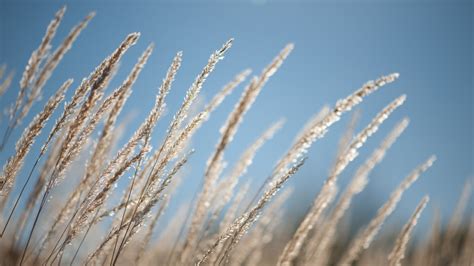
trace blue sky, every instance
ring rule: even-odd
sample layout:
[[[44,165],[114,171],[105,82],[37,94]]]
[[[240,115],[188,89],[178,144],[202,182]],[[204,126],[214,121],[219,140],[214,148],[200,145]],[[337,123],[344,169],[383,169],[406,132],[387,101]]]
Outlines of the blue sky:
[[[64,20],[53,43],[58,44],[72,26],[93,10],[98,13],[66,56],[45,88],[45,96],[49,96],[66,78],[75,78],[75,86],[131,32],[140,31],[142,35],[138,43],[124,57],[120,70],[112,85],[117,85],[149,43],[154,41],[156,49],[139,79],[121,117],[134,116],[126,130],[130,135],[152,106],[155,93],[174,54],[180,50],[184,51],[183,64],[168,100],[169,113],[157,128],[156,146],[173,112],[177,109],[187,89],[206,62],[209,55],[230,37],[235,37],[234,45],[203,87],[203,97],[207,100],[238,72],[250,66],[256,75],[286,43],[293,42],[296,47],[281,69],[269,82],[246,117],[225,158],[231,162],[271,123],[282,117],[287,119],[285,126],[278,134],[257,156],[245,179],[252,178],[257,185],[263,180],[306,121],[325,104],[334,104],[367,81],[392,72],[400,72],[400,80],[367,98],[360,106],[362,117],[356,129],[361,130],[373,116],[394,98],[405,93],[409,97],[403,107],[396,111],[361,151],[360,157],[354,161],[341,177],[341,185],[346,184],[356,168],[399,120],[407,115],[411,120],[410,126],[371,176],[371,181],[366,191],[356,198],[355,207],[373,215],[404,176],[431,154],[439,156],[437,163],[408,190],[390,221],[394,223],[406,220],[424,194],[431,195],[431,206],[425,215],[425,221],[430,217],[435,206],[441,208],[444,218],[449,217],[467,178],[473,175],[473,1],[343,1],[256,1],[209,2],[181,1],[177,3],[146,1],[136,1],[132,4],[121,1],[70,1]],[[64,2],[60,1],[2,1],[0,5],[0,62],[4,62],[17,71],[14,86],[0,100],[2,110],[14,99],[20,74],[31,53],[37,46],[49,21]],[[346,115],[310,150],[308,162],[288,184],[297,190],[288,204],[296,219],[309,205],[322,183],[334,158],[338,139],[342,133],[350,115]],[[241,89],[228,98],[196,136],[192,146],[196,149],[175,204],[187,201],[202,177],[205,163],[219,136],[218,130],[239,96]],[[29,117],[39,110],[40,105],[36,105]],[[0,158],[3,163],[8,155],[2,152]],[[17,139],[21,131],[17,129],[13,139]],[[11,151],[14,146],[13,140],[9,145]],[[469,207],[472,214],[472,200]]]

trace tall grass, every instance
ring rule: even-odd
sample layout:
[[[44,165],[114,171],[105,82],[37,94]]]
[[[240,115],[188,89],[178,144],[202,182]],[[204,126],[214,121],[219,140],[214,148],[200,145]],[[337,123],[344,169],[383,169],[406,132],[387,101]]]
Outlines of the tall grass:
[[[215,265],[327,265],[380,264],[401,265],[473,265],[474,221],[470,216],[467,227],[462,218],[470,196],[470,184],[466,186],[452,219],[444,231],[435,223],[427,240],[418,242],[415,248],[409,246],[412,232],[428,201],[428,196],[422,199],[398,235],[381,237],[389,242],[386,248],[370,248],[386,219],[395,209],[403,194],[435,161],[434,155],[412,171],[399,185],[369,223],[346,244],[341,244],[339,229],[354,197],[363,191],[369,181],[370,174],[408,125],[408,117],[398,123],[390,133],[357,170],[351,182],[338,199],[339,185],[338,178],[358,155],[360,149],[406,99],[405,95],[396,98],[377,114],[367,126],[353,136],[357,115],[353,119],[342,139],[335,163],[311,207],[292,233],[287,227],[282,207],[292,192],[284,186],[305,164],[309,148],[326,134],[334,124],[371,94],[396,81],[398,73],[389,74],[368,82],[346,97],[336,102],[332,108],[324,107],[305,124],[287,152],[282,155],[262,184],[242,184],[241,179],[261,147],[275,135],[285,122],[281,119],[269,126],[235,162],[226,162],[225,155],[247,113],[270,77],[280,69],[294,48],[293,44],[286,45],[260,74],[251,78],[220,131],[220,136],[207,162],[200,187],[186,211],[170,211],[176,218],[168,230],[156,231],[178,188],[179,180],[187,180],[183,170],[193,153],[189,147],[194,135],[223,101],[247,79],[251,72],[245,69],[225,85],[209,103],[194,113],[192,108],[205,84],[207,78],[232,47],[232,38],[211,54],[187,91],[182,104],[173,117],[162,140],[155,140],[153,132],[166,109],[166,99],[182,63],[183,53],[177,52],[157,91],[154,105],[143,122],[118,150],[114,151],[120,128],[119,116],[141,71],[152,58],[154,45],[150,44],[138,59],[123,82],[110,92],[108,88],[122,57],[140,38],[140,33],[131,33],[78,85],[62,110],[57,110],[73,83],[72,79],[66,80],[46,102],[41,110],[26,127],[12,151],[4,150],[5,145],[36,102],[40,102],[42,90],[65,55],[93,17],[93,12],[74,27],[55,51],[51,52],[51,43],[66,11],[65,6],[56,13],[38,47],[32,54],[19,81],[17,98],[3,123],[6,129],[0,149],[9,156],[0,175],[0,202],[1,218],[0,265],[106,264]],[[0,68],[0,97],[13,84],[14,74],[5,65]],[[54,112],[60,112],[49,133],[43,130]],[[33,149],[34,143],[42,133],[46,138],[38,150]],[[72,167],[86,164],[80,176],[73,174]],[[61,200],[49,200],[51,195],[61,192]],[[249,195],[250,185],[260,187],[255,194]],[[223,171],[227,163],[233,164],[228,174]],[[163,235],[172,235],[171,240],[163,240]],[[61,183],[67,183],[70,189],[61,188]]]

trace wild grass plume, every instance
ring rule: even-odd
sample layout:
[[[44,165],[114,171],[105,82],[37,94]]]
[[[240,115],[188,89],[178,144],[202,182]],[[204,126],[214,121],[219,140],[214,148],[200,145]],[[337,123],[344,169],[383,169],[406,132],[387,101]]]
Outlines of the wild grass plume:
[[[429,197],[425,196],[418,204],[414,203],[412,217],[398,217],[404,221],[393,233],[383,227],[386,220],[394,211],[403,195],[423,173],[429,181],[429,169],[436,161],[434,154],[416,167],[407,162],[405,171],[414,168],[392,193],[365,226],[353,235],[347,217],[354,199],[366,188],[371,174],[407,128],[410,119],[403,118],[356,169],[348,185],[344,187],[341,178],[378,131],[397,109],[402,109],[407,96],[402,94],[384,107],[356,135],[360,113],[356,111],[341,140],[334,163],[325,179],[317,178],[310,182],[322,186],[304,215],[296,219],[296,224],[289,224],[285,204],[299,191],[287,185],[293,179],[297,180],[299,171],[309,163],[310,148],[327,134],[341,118],[363,104],[371,94],[391,90],[398,92],[396,80],[401,76],[397,73],[386,74],[366,83],[329,107],[323,106],[317,114],[301,114],[310,118],[274,165],[271,161],[266,175],[261,179],[245,178],[261,149],[268,145],[282,145],[271,139],[284,127],[286,120],[278,117],[261,132],[255,132],[242,154],[234,159],[228,152],[246,117],[262,91],[273,89],[265,86],[270,78],[278,72],[290,71],[284,64],[296,47],[291,43],[285,46],[261,72],[248,80],[250,68],[235,74],[208,103],[200,105],[201,91],[206,90],[206,81],[216,68],[225,67],[227,54],[232,53],[233,37],[212,51],[186,92],[174,87],[181,65],[186,63],[183,52],[177,51],[161,81],[157,80],[156,96],[146,116],[122,142],[119,138],[126,123],[126,104],[143,69],[157,61],[154,54],[161,52],[151,42],[131,66],[124,65],[121,58],[140,41],[140,32],[133,32],[125,36],[95,68],[91,66],[89,75],[78,82],[68,79],[51,94],[48,81],[55,79],[54,72],[81,33],[88,39],[86,29],[96,14],[92,11],[70,31],[53,52],[52,44],[61,22],[67,15],[64,6],[55,14],[38,46],[32,53],[21,75],[16,76],[7,64],[0,67],[0,97],[13,90],[17,96],[0,121],[4,130],[0,152],[6,156],[0,176],[0,265],[316,265],[474,265],[474,221],[472,212],[463,218],[470,198],[471,182],[467,184],[449,223],[444,228],[437,219],[433,219],[433,228],[425,239],[412,239],[420,216],[425,208],[429,208]],[[226,118],[216,140],[194,138],[197,132],[212,116],[231,93],[239,93],[240,97]],[[188,163],[199,150],[194,150],[193,145],[198,142],[213,146],[207,161],[202,163],[203,174],[194,169],[189,172]],[[175,196],[181,192],[180,184],[196,180],[199,185],[188,203],[177,209]],[[166,106],[170,91],[185,96],[177,111]],[[38,112],[25,127],[17,140],[12,140],[33,109],[34,104],[43,104]],[[125,79],[110,88],[119,66],[128,70]],[[164,217],[167,213],[174,219],[165,227]],[[174,112],[168,125],[164,124],[169,111]],[[373,245],[381,239],[389,243],[384,246]],[[351,231],[345,239],[341,232],[346,229]],[[43,93],[49,97],[45,102],[40,99]],[[17,143],[11,150],[7,149],[11,142]],[[75,88],[69,95],[67,91],[74,84]],[[164,134],[158,138],[157,130]]]

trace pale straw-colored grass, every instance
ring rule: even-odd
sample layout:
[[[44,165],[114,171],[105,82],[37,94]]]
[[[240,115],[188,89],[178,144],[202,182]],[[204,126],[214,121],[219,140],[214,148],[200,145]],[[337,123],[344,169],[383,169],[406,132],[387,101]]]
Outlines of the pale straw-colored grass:
[[[299,218],[292,209],[285,209],[286,203],[293,203],[290,194],[299,195],[300,191],[287,188],[289,179],[296,176],[310,154],[308,149],[326,134],[333,125],[363,101],[369,95],[398,78],[398,73],[389,74],[367,83],[330,107],[324,106],[315,114],[303,114],[310,119],[295,136],[289,148],[269,170],[263,182],[257,183],[251,167],[266,142],[273,138],[284,124],[282,119],[269,126],[233,161],[226,161],[236,135],[250,109],[270,77],[276,73],[294,48],[293,44],[286,45],[260,74],[249,81],[221,127],[217,143],[204,139],[194,139],[198,131],[231,93],[251,75],[249,68],[236,74],[204,105],[197,104],[207,79],[232,46],[233,38],[227,41],[209,57],[186,92],[175,90],[185,96],[167,125],[157,127],[160,119],[165,120],[167,98],[182,63],[183,52],[176,53],[157,91],[152,108],[131,134],[122,140],[127,119],[121,119],[121,113],[128,112],[125,106],[134,86],[147,62],[155,60],[151,55],[155,45],[148,45],[116,89],[109,87],[124,54],[138,42],[140,33],[131,33],[86,77],[80,82],[47,132],[45,126],[63,99],[73,80],[68,80],[45,101],[44,106],[25,128],[12,151],[3,150],[22,120],[26,118],[35,102],[40,101],[44,88],[75,41],[96,14],[92,11],[70,31],[54,51],[51,44],[65,15],[65,6],[56,13],[39,45],[31,55],[19,80],[16,92],[10,92],[16,81],[13,72],[5,65],[0,66],[0,96],[4,99],[11,93],[18,94],[9,107],[5,120],[0,120],[5,129],[0,152],[8,152],[0,178],[0,202],[2,233],[0,239],[0,264],[11,265],[97,265],[335,265],[402,265],[471,265],[474,246],[474,224],[472,215],[463,217],[470,205],[471,183],[467,183],[452,217],[444,228],[437,215],[427,238],[414,245],[408,244],[420,216],[428,201],[428,195],[423,199],[397,236],[385,231],[379,237],[387,244],[373,245],[386,219],[392,214],[405,191],[434,163],[435,157],[431,157],[408,175],[392,193],[370,222],[354,237],[346,238],[342,232],[350,230],[350,219],[343,219],[350,210],[355,196],[363,191],[369,181],[369,176],[408,125],[408,118],[401,120],[357,169],[351,181],[339,196],[339,177],[357,157],[366,142],[405,100],[405,95],[398,97],[377,114],[366,127],[353,137],[360,112],[355,112],[339,142],[334,164],[329,167],[329,174],[308,211]],[[213,146],[206,162],[201,162],[204,174],[187,166],[196,141]],[[179,185],[188,185],[195,178],[199,184],[194,194],[186,193],[187,202],[177,207],[177,196],[182,191]],[[161,226],[166,212],[170,216],[168,226]],[[162,130],[162,139],[156,139],[155,130]],[[311,180],[312,185],[321,183],[321,179]]]

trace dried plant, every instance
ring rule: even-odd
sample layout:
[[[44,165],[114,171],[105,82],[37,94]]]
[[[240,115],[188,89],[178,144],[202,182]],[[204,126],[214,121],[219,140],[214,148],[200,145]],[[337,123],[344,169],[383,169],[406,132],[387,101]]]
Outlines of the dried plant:
[[[349,265],[358,258],[361,252],[369,247],[375,236],[377,234],[386,218],[392,213],[405,190],[409,188],[413,182],[415,182],[421,174],[431,167],[437,157],[432,156],[425,162],[419,166],[403,180],[401,184],[394,190],[388,200],[378,211],[376,215],[369,224],[353,241],[350,245],[346,253],[341,260],[341,265]]]
[[[81,32],[87,25],[89,21],[95,15],[91,12],[79,25],[72,29],[70,34],[51,56],[49,53],[51,49],[51,42],[55,35],[67,8],[65,6],[56,13],[55,17],[48,26],[45,34],[38,48],[32,53],[23,73],[19,85],[19,91],[16,100],[9,109],[9,122],[0,146],[0,150],[3,149],[13,131],[21,122],[29,112],[34,102],[41,98],[42,89],[63,57],[70,48]]]
[[[217,143],[203,166],[205,174],[187,170],[195,134],[230,94],[252,73],[247,69],[232,77],[206,105],[195,104],[206,80],[233,44],[233,38],[227,41],[211,55],[186,92],[183,101],[166,127],[160,129],[164,134],[162,139],[156,139],[155,129],[165,113],[167,97],[182,63],[182,52],[177,52],[157,91],[153,107],[132,134],[118,143],[124,123],[120,115],[143,68],[152,59],[153,43],[147,47],[121,83],[116,88],[108,89],[124,54],[138,41],[140,33],[130,33],[77,87],[58,115],[53,115],[73,81],[68,80],[52,94],[16,141],[16,147],[5,162],[0,179],[0,203],[2,231],[0,238],[0,265],[96,264],[125,265],[352,265],[382,265],[472,265],[474,243],[474,217],[464,218],[469,203],[472,183],[468,183],[446,228],[435,218],[429,237],[412,248],[408,243],[421,213],[428,203],[428,195],[423,199],[398,235],[381,234],[387,245],[371,245],[386,219],[394,210],[404,193],[434,162],[434,156],[419,166],[402,181],[366,227],[350,239],[344,239],[340,231],[349,220],[343,219],[356,195],[362,192],[368,183],[370,174],[408,125],[408,117],[398,123],[380,144],[356,170],[351,181],[338,198],[339,177],[355,159],[366,142],[405,100],[405,95],[398,97],[377,114],[366,127],[353,137],[359,115],[356,111],[339,143],[336,159],[307,213],[298,221],[291,212],[283,210],[293,190],[287,183],[307,161],[308,151],[315,141],[322,138],[333,124],[361,103],[364,98],[400,77],[396,72],[368,82],[330,108],[325,106],[308,120],[285,153],[278,160],[262,183],[256,184],[255,179],[246,177],[259,150],[274,136],[284,123],[282,119],[271,125],[234,161],[226,161],[227,154],[245,116],[271,76],[275,74],[294,48],[293,44],[286,45],[260,74],[250,80],[221,128]],[[2,149],[41,96],[49,79],[54,77],[54,71],[96,13],[90,13],[70,31],[56,49],[52,50],[51,43],[65,14],[64,6],[56,13],[39,45],[31,55],[19,80],[18,96],[11,105],[5,122]],[[180,181],[201,177],[199,185],[189,201],[176,211],[175,207]],[[16,81],[13,72],[4,65],[0,67],[0,96],[12,93],[6,90]],[[46,122],[53,117],[57,120],[44,134]],[[169,224],[161,229],[165,214],[171,216]],[[293,224],[287,223],[288,218],[295,220]],[[224,168],[227,164],[232,165],[229,171]]]
[[[322,213],[331,201],[334,199],[337,188],[337,178],[350,162],[356,158],[358,154],[358,150],[366,142],[367,138],[377,131],[379,127],[388,116],[398,107],[404,102],[406,96],[402,95],[391,103],[378,114],[376,116],[369,125],[356,136],[347,149],[341,155],[337,160],[334,169],[326,180],[320,192],[316,198],[311,209],[298,228],[292,239],[290,241],[286,246],[279,260],[278,264],[284,265],[288,265],[298,256],[302,246],[307,238],[309,232],[318,221]]]
[[[20,138],[17,142],[16,147],[15,154],[9,158],[3,169],[0,179],[0,191],[3,195],[2,202],[6,200],[13,185],[14,180],[23,164],[24,160],[36,138],[41,132],[47,121],[51,116],[56,108],[63,99],[66,91],[72,83],[72,79],[65,82],[48,101],[41,112],[36,116],[25,130]]]
[[[389,265],[394,265],[398,266],[401,265],[401,261],[404,257],[408,241],[412,232],[418,221],[419,217],[429,201],[429,197],[425,196],[419,204],[413,214],[410,218],[408,222],[403,228],[396,241],[391,253],[388,255]]]
[[[14,72],[12,70],[8,75],[0,84],[0,96],[2,96],[7,90],[10,86],[12,82],[14,76]],[[6,70],[6,65],[3,65],[1,69],[0,67],[0,79],[3,77],[4,73]]]
[[[367,160],[358,168],[351,182],[348,186],[346,190],[341,196],[330,215],[325,220],[323,225],[317,231],[310,242],[310,244],[306,251],[309,257],[305,260],[310,261],[315,260],[318,265],[326,265],[329,258],[328,256],[330,247],[335,239],[335,235],[339,222],[351,203],[353,197],[364,189],[368,182],[368,176],[373,169],[384,157],[387,151],[402,133],[408,125],[408,119],[404,119],[399,123],[398,123],[386,138],[382,142],[378,148],[374,150]]]
[[[221,137],[217,144],[214,152],[208,160],[204,176],[204,181],[202,186],[202,190],[199,195],[197,201],[196,209],[192,218],[190,227],[183,249],[181,257],[181,262],[185,262],[185,258],[188,256],[189,250],[195,248],[195,243],[198,238],[198,232],[201,228],[211,199],[210,195],[215,185],[223,166],[223,153],[227,146],[232,140],[244,115],[248,110],[271,75],[273,75],[291,51],[293,46],[288,44],[265,70],[262,73],[258,78],[254,78],[243,92],[241,98],[232,111],[220,131]]]

